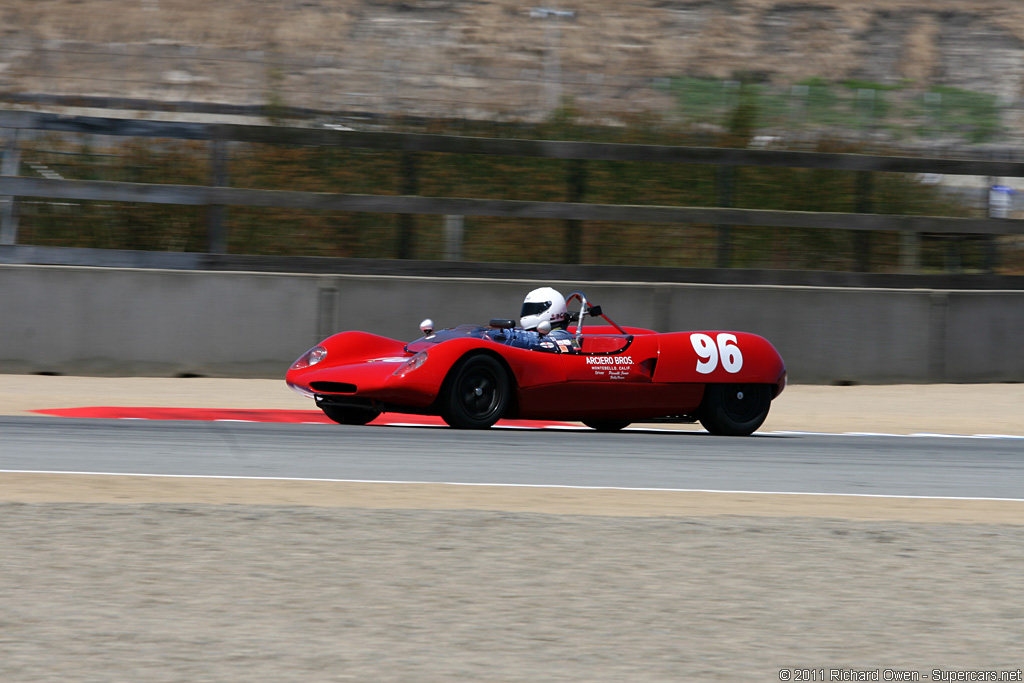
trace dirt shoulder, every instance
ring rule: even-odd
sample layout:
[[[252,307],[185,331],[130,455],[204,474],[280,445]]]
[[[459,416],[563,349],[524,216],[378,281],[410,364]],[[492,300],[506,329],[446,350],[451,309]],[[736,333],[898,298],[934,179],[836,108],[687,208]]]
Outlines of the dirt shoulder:
[[[917,524],[767,517],[665,518],[605,517],[460,510],[373,510],[255,505],[28,505],[0,503],[0,536],[4,541],[4,577],[0,590],[4,628],[0,646],[0,680],[21,682],[96,681],[297,683],[353,681],[439,683],[466,681],[587,683],[788,680],[793,668],[879,671],[878,680],[904,680],[880,673],[889,669],[923,673],[907,680],[935,680],[933,669],[1015,671],[1019,668],[1024,526]]]

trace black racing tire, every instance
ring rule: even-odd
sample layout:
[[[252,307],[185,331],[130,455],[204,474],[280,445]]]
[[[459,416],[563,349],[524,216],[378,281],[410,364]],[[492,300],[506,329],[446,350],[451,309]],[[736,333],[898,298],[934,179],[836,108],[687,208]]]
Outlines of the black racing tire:
[[[365,425],[380,415],[380,411],[371,409],[323,404],[318,405],[326,416],[337,423],[344,425]]]
[[[708,384],[706,388],[698,416],[700,422],[705,429],[713,435],[734,436],[748,436],[758,429],[767,417],[770,407],[772,396],[770,385],[760,384]]]
[[[440,414],[446,423],[457,429],[488,429],[502,417],[509,404],[511,393],[511,384],[507,371],[500,361],[487,354],[476,354],[462,359],[450,372],[443,386],[440,398]]]
[[[595,419],[591,420],[582,420],[584,425],[600,432],[616,432],[621,430],[628,426],[630,422],[626,420],[602,419]]]

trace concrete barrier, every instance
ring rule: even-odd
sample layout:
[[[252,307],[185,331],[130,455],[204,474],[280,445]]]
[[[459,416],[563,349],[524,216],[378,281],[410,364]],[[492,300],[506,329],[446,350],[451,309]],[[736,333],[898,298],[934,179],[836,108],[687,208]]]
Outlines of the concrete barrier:
[[[419,335],[419,320],[430,316],[438,326],[487,321],[493,317],[516,318],[523,295],[538,284],[536,280],[189,271],[54,266],[0,265],[0,372],[110,375],[280,377],[293,359],[329,333],[355,328],[410,341]],[[596,283],[548,280],[565,293],[580,288],[619,323],[670,331],[697,329],[736,329],[758,333],[772,341],[786,361],[792,383],[891,383],[1024,381],[1024,355],[1017,340],[1024,339],[1024,291],[969,291],[659,283]]]

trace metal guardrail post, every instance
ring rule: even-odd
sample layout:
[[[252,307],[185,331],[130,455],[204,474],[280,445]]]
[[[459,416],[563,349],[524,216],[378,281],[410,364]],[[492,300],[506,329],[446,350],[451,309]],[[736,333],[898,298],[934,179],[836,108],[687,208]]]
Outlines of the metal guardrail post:
[[[17,200],[15,196],[0,197],[0,245],[7,246],[16,244],[18,225]],[[19,176],[20,158],[20,151],[18,145],[19,130],[13,128],[9,133],[4,149],[2,162],[0,162],[0,175],[9,176]]]
[[[399,216],[399,229],[397,259],[412,259],[415,251],[415,238],[416,222],[415,215],[404,213]],[[414,196],[418,194],[418,161],[416,152],[403,152],[401,156],[401,183],[400,194],[406,196]]]
[[[567,179],[567,201],[573,203],[582,202],[586,191],[587,170],[584,160],[571,158],[568,162]],[[574,219],[568,219],[564,221],[565,231],[564,264],[576,264],[582,262],[581,238],[582,234],[582,221]]]
[[[724,208],[733,208],[735,191],[735,166],[727,165],[719,165],[716,171],[716,184],[718,192],[718,206]],[[716,263],[717,268],[731,268],[731,260],[732,242],[731,235],[732,225],[717,225],[717,231],[716,250],[717,254]]]
[[[1011,217],[1012,211],[1012,197],[1014,193],[1011,187],[1001,184],[1001,178],[989,176],[988,181],[987,193],[988,217],[999,219],[1007,219]],[[995,273],[999,264],[998,236],[992,234],[984,236],[983,270],[989,273]]]
[[[920,233],[912,232],[905,232],[900,234],[900,247],[899,260],[900,272],[907,274],[914,274],[920,269],[920,242],[921,238]]]
[[[858,171],[856,177],[855,202],[855,212],[860,213],[873,213],[873,203],[872,199],[873,179],[871,171]],[[854,247],[855,269],[859,272],[869,272],[871,268],[871,233],[867,231],[859,231],[854,234]]]
[[[444,250],[443,259],[449,261],[463,261],[464,228],[464,221],[465,217],[462,215],[444,215]]]
[[[214,254],[227,254],[227,234],[225,223],[227,207],[222,204],[211,204],[206,207],[208,252]],[[229,177],[227,147],[227,142],[220,138],[215,138],[210,141],[211,167],[211,186],[227,187],[230,181]]]

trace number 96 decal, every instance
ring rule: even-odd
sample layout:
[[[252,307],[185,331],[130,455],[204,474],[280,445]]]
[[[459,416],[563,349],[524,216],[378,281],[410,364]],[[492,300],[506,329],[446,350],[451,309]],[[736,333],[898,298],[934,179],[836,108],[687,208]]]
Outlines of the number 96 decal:
[[[720,359],[722,368],[729,373],[736,373],[742,368],[743,360],[742,354],[737,344],[737,337],[730,333],[719,333],[715,341],[707,334],[700,333],[690,334],[690,341],[699,359],[696,365],[696,372],[703,374],[710,374],[717,368]]]

